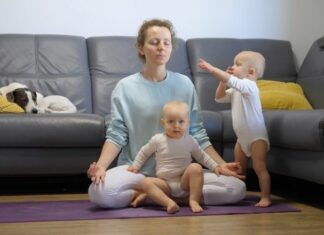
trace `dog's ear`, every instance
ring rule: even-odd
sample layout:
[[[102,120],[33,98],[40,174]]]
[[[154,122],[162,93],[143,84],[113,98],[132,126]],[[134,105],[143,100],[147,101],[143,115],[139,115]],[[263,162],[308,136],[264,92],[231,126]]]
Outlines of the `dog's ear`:
[[[14,92],[10,92],[6,94],[6,97],[9,102],[14,102],[15,101],[15,97],[13,93]]]
[[[37,103],[37,95],[35,91],[30,91],[32,96],[32,100],[36,103]]]

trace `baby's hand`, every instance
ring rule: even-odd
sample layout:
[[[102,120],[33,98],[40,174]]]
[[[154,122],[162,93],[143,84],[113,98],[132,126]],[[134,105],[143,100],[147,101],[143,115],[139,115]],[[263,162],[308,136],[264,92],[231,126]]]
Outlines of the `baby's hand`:
[[[212,70],[212,65],[211,65],[207,62],[204,60],[200,58],[199,60],[198,67],[209,72],[213,71]]]
[[[130,166],[126,169],[129,171],[134,173],[138,173],[139,170],[135,167],[134,166]]]
[[[232,75],[233,75],[233,68],[231,66],[227,68],[226,71],[228,73]]]
[[[218,175],[233,176],[240,179],[245,179],[245,176],[239,174],[240,171],[241,173],[241,168],[240,163],[236,162],[232,162],[228,163],[224,163],[219,165],[215,168],[215,173]]]

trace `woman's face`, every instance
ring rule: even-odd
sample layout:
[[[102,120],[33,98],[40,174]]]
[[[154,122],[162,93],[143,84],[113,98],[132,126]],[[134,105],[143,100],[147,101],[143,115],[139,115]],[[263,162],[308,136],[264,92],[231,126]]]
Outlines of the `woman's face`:
[[[157,66],[164,65],[169,61],[172,50],[172,43],[171,34],[168,28],[164,27],[157,26],[153,26],[153,27],[148,28],[146,32],[146,38],[143,46],[139,48],[139,52],[143,55],[145,56],[145,63],[148,64],[156,65]]]

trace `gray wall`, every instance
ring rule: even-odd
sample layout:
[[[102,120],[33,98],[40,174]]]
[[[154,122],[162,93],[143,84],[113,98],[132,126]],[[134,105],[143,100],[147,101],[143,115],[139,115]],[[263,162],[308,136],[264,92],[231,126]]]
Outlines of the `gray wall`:
[[[0,33],[67,34],[84,36],[123,35],[136,35],[139,26],[143,20],[154,17],[170,19],[174,23],[178,36],[185,39],[196,37],[224,37],[247,38],[261,38],[282,39],[291,41],[295,52],[298,65],[302,62],[307,51],[314,40],[324,35],[324,0],[318,0],[185,0],[165,0],[161,1],[143,0],[54,0],[0,0]]]

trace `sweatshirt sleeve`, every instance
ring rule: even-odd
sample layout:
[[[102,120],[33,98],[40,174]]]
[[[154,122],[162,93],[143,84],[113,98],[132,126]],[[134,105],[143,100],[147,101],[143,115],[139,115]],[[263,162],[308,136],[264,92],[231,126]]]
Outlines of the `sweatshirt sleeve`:
[[[111,102],[111,122],[110,122],[106,132],[106,141],[112,142],[120,147],[121,147],[125,146],[128,142],[128,129],[124,121],[123,115],[124,115],[122,107],[122,103],[124,98],[123,89],[122,89],[120,84],[118,84],[115,88],[112,93]]]
[[[204,128],[202,119],[201,114],[201,110],[200,105],[197,94],[194,88],[192,88],[191,99],[189,104],[190,110],[190,121],[189,134],[193,136],[198,143],[202,149],[204,149],[211,145],[210,141],[205,128]]]

